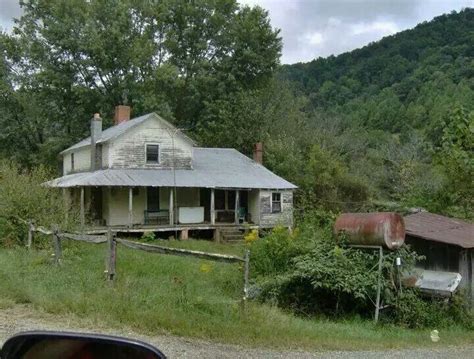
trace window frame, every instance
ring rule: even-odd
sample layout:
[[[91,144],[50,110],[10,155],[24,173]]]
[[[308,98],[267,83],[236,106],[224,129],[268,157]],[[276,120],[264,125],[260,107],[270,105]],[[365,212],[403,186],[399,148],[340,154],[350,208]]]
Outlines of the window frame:
[[[161,165],[161,152],[160,147],[161,147],[160,143],[147,142],[146,144],[145,142],[145,164],[151,166]],[[148,146],[157,146],[158,148],[157,159],[156,163],[155,161],[148,161]]]
[[[71,152],[70,159],[71,163],[70,161],[71,170],[69,171],[74,172],[75,170],[75,159],[74,152]]]
[[[272,192],[271,195],[271,213],[281,213],[282,211],[282,197],[281,192]],[[274,203],[279,203],[279,207],[276,211],[276,209],[274,209]],[[278,200],[274,200],[274,195],[278,195],[279,199]]]

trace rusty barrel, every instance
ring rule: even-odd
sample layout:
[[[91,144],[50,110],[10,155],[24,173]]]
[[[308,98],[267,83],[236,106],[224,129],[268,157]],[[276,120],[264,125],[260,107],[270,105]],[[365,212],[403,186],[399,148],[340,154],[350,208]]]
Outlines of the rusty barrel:
[[[336,233],[345,232],[347,236],[349,243],[360,245],[371,245],[382,246],[389,249],[397,249],[404,243],[405,237],[405,227],[403,217],[396,213],[390,212],[381,212],[377,213],[349,213],[341,214],[336,220],[334,228]]]

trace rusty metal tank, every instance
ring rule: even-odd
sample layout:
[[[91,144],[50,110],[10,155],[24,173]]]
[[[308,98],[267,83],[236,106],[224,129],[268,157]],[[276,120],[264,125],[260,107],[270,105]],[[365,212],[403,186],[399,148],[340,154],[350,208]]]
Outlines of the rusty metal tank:
[[[390,212],[379,212],[377,213],[349,213],[341,214],[336,220],[334,228],[336,233],[345,232],[350,243],[360,245],[371,245],[382,246],[389,249],[397,249],[404,243],[405,237],[405,227],[403,217],[396,213]]]

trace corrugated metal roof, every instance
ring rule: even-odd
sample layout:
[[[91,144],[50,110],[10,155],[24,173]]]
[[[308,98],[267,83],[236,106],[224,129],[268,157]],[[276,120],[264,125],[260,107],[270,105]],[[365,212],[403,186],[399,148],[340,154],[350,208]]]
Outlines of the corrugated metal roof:
[[[416,268],[413,272],[406,276],[402,280],[406,286],[419,288],[421,291],[431,295],[450,296],[457,290],[462,279],[462,277],[459,273],[427,270]]]
[[[278,176],[234,149],[210,148],[194,148],[193,161],[193,169],[178,169],[174,171],[170,169],[124,169],[106,169],[93,172],[86,172],[67,175],[48,182],[50,186],[57,187],[102,186],[132,186],[183,187],[228,188],[268,189],[295,189],[296,186]]]
[[[121,135],[130,129],[152,118],[156,118],[163,122],[167,126],[171,129],[175,129],[175,127],[167,121],[155,113],[150,113],[121,123],[117,125],[108,128],[102,131],[101,136],[97,141],[97,143],[104,143]],[[60,153],[63,154],[79,148],[85,147],[90,145],[91,140],[90,136],[73,145]],[[178,133],[192,143],[195,144],[193,140],[181,132],[179,130]]]
[[[426,212],[420,212],[418,213],[409,215],[404,217],[406,233],[407,235],[433,241],[456,245],[465,248],[474,248],[474,225],[464,221]]]

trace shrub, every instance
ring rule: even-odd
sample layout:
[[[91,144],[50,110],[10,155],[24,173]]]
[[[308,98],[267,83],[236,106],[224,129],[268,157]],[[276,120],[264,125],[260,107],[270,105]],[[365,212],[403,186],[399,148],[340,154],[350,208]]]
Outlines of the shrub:
[[[257,274],[256,282],[260,290],[259,299],[294,311],[306,315],[335,315],[342,316],[355,315],[369,318],[373,317],[378,279],[378,251],[354,248],[348,246],[344,237],[336,237],[332,230],[334,215],[315,210],[307,213],[297,229],[291,234],[281,228],[276,229],[269,235],[251,244],[252,256],[252,272]],[[449,302],[422,297],[418,291],[405,288],[401,294],[398,287],[398,272],[394,264],[397,257],[401,257],[404,271],[410,271],[420,257],[407,246],[403,246],[395,251],[384,251],[381,288],[383,305],[387,307],[380,316],[384,321],[412,328],[420,327],[447,326],[455,323],[470,327],[473,318],[461,300],[457,296]]]
[[[244,236],[244,239],[245,243],[249,245],[256,241],[259,237],[258,230],[254,229],[252,230]]]
[[[146,242],[154,242],[156,240],[156,236],[154,232],[152,231],[145,231],[140,239]]]
[[[377,271],[372,268],[377,261],[377,257],[374,253],[347,248],[337,243],[328,232],[320,231],[314,234],[311,243],[305,242],[306,251],[302,251],[288,260],[292,264],[286,268],[286,272],[273,279],[268,278],[263,284],[262,298],[277,303],[282,306],[291,308],[298,312],[309,314],[318,314],[366,313],[371,305],[370,300],[375,297],[377,278]]]
[[[36,224],[50,228],[54,225],[58,225],[62,230],[74,228],[79,218],[77,211],[72,211],[64,199],[61,190],[43,185],[46,181],[53,177],[52,172],[41,166],[28,171],[11,162],[0,162],[0,246],[7,246],[24,244],[27,236],[27,226],[19,219],[28,220],[34,220]]]
[[[295,236],[289,233],[287,229],[283,227],[275,227],[269,235],[255,241],[251,242],[252,270],[255,274],[263,276],[268,275],[272,275],[284,272],[288,269],[291,263],[291,259],[300,252],[300,246],[295,241]]]
[[[383,319],[386,322],[392,322],[410,328],[431,327],[429,328],[444,327],[459,324],[470,329],[474,328],[473,324],[474,317],[465,301],[465,297],[459,294],[455,295],[448,301],[443,298],[423,298],[417,289],[404,289],[403,293],[400,293],[397,297],[392,308]]]

